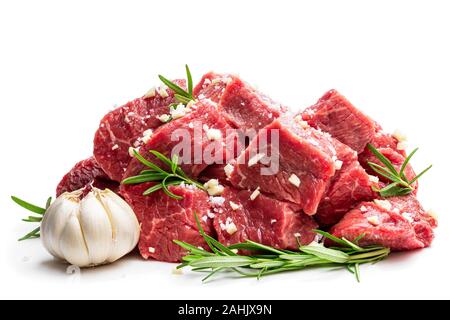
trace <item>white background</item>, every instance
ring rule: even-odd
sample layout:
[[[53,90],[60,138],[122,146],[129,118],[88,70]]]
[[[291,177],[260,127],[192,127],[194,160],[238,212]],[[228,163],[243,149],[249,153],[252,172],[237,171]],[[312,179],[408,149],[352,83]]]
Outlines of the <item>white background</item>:
[[[448,1],[194,1],[19,1],[0,1],[0,124],[1,150],[0,212],[1,216],[0,247],[0,298],[7,298],[253,298],[257,299],[300,298],[450,298],[449,256],[448,171],[448,136],[450,53],[450,25]],[[362,267],[362,283],[358,284],[348,272],[318,270],[279,275],[257,281],[252,279],[220,279],[201,285],[200,275],[187,272],[183,276],[172,275],[173,265],[142,260],[135,254],[113,265],[84,271],[78,277],[65,274],[65,266],[53,261],[37,240],[19,243],[15,240],[33,227],[19,221],[27,213],[12,203],[8,197],[13,194],[41,205],[52,194],[59,179],[77,161],[91,155],[93,135],[102,116],[111,108],[141,95],[157,82],[158,72],[173,77],[183,76],[185,62],[189,64],[196,79],[209,70],[239,73],[245,79],[278,100],[298,109],[309,106],[329,88],[336,88],[388,130],[400,129],[409,136],[410,144],[421,148],[413,162],[418,170],[431,162],[435,166],[421,181],[420,198],[426,208],[433,208],[440,216],[435,242],[431,248],[415,252],[394,255],[382,263]]]

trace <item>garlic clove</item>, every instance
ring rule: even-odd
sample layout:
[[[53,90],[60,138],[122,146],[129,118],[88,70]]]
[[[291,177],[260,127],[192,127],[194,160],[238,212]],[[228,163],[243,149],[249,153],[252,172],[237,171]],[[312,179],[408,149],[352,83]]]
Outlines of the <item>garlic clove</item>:
[[[61,234],[59,240],[60,244],[60,249],[64,254],[60,257],[62,257],[71,264],[81,267],[85,267],[91,265],[88,250],[83,236],[83,232],[79,221],[76,212],[69,217],[66,223],[65,227]]]
[[[79,219],[86,243],[91,264],[95,265],[105,263],[107,260],[111,251],[112,245],[112,236],[113,232],[109,216],[99,198],[99,190],[94,188],[89,194],[84,197],[80,204]]]
[[[66,193],[56,199],[47,210],[43,218],[41,225],[41,239],[45,248],[55,257],[59,258],[63,256],[59,240],[68,220],[72,214],[76,214],[79,209],[79,198],[68,193]]]
[[[113,262],[120,258],[135,248],[139,239],[140,228],[139,223],[131,207],[121,198],[113,192],[107,189],[100,193],[103,204],[109,215],[113,231],[113,245],[107,262]]]

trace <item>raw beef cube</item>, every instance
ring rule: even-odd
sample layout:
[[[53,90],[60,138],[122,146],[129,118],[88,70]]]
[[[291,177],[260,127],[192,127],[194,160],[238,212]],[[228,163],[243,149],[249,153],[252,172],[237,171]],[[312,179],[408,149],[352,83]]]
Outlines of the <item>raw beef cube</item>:
[[[318,102],[301,113],[303,119],[310,125],[329,133],[335,138],[353,149],[359,153],[363,151],[366,146],[373,138],[375,134],[376,123],[351,104],[347,99],[335,90],[330,90],[325,95],[320,98]]]
[[[320,201],[324,194],[328,185],[335,173],[335,160],[336,152],[332,138],[327,134],[311,128],[303,128],[294,121],[286,117],[281,117],[263,129],[259,131],[258,136],[252,140],[246,150],[239,157],[230,178],[231,183],[237,188],[253,190],[258,189],[280,200],[285,200],[298,204],[305,213],[310,215],[315,214]]]
[[[395,251],[410,250],[428,247],[431,243],[434,237],[433,228],[437,225],[436,221],[432,216],[425,212],[414,195],[401,197],[389,198],[385,200],[374,200],[374,202],[363,202],[357,207],[346,214],[339,223],[332,227],[330,231],[335,236],[353,240],[364,233],[363,239],[359,240],[359,244],[363,246],[372,245],[381,245],[390,248]]]
[[[180,167],[184,170],[187,175],[195,178],[209,165],[216,163],[225,163],[229,155],[232,159],[239,149],[237,135],[221,116],[217,110],[216,105],[210,101],[201,101],[191,105],[191,111],[181,118],[172,121],[156,130],[146,143],[139,149],[139,153],[148,160],[162,167],[165,166],[148,151],[155,150],[165,155],[170,159],[172,156],[172,151],[178,155]],[[145,167],[136,159],[132,159],[124,176],[129,177],[139,174]]]
[[[269,124],[275,119],[287,111],[287,108],[275,102],[265,95],[259,92],[243,81],[233,75],[225,74],[207,73],[195,88],[194,93],[199,99],[210,99],[218,103],[220,111],[230,124],[236,128],[244,130],[253,129],[258,130]]]
[[[155,90],[154,95],[151,93],[143,97],[134,100],[110,112],[102,119],[94,139],[94,156],[101,167],[108,175],[113,180],[120,182],[131,159],[129,155],[129,147],[139,147],[143,142],[143,137],[150,132],[163,124],[157,117],[169,113],[169,105],[175,102],[173,90],[160,88]],[[174,80],[179,86],[185,87],[185,80]]]
[[[315,234],[313,231],[317,226],[313,219],[300,211],[298,206],[294,204],[273,199],[261,194],[252,201],[250,198],[252,192],[248,191],[240,191],[230,188],[226,188],[219,201],[215,200],[213,205],[214,225],[219,241],[227,246],[236,243],[243,242],[248,239],[254,241],[280,249],[298,249],[298,244],[297,239],[303,246],[310,243],[315,239]]]
[[[178,240],[187,242],[195,246],[199,246],[208,249],[207,245],[200,234],[196,223],[194,213],[201,217],[208,213],[210,206],[208,200],[208,196],[204,191],[188,186],[170,186],[169,190],[175,194],[183,197],[183,200],[177,200],[170,197],[161,191],[158,191],[146,196],[142,195],[144,191],[154,184],[148,183],[138,185],[122,185],[121,192],[127,202],[131,205],[141,225],[141,232],[138,246],[141,254],[145,259],[153,258],[160,261],[175,262],[179,262],[186,253],[186,251],[172,241]],[[202,226],[207,234],[213,235],[212,222],[200,220]]]
[[[104,189],[108,188],[115,192],[118,188],[118,183],[111,181],[104,171],[100,167],[93,157],[89,158],[79,162],[64,176],[60,182],[57,187],[56,194],[58,196],[65,192],[71,192],[85,187],[92,184],[95,188]]]
[[[372,185],[378,186],[377,184],[371,181],[369,176],[361,166],[358,161],[353,161],[352,163],[343,165],[342,169],[337,172],[326,194],[320,203],[316,215],[313,217],[318,221],[321,226],[330,226],[336,223],[352,208],[361,202],[375,199],[376,195],[372,189]]]

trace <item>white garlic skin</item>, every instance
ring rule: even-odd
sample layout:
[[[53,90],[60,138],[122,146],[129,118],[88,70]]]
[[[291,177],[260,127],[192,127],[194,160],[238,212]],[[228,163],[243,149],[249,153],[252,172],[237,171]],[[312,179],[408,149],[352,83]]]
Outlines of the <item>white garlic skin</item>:
[[[73,265],[80,267],[87,267],[111,263],[119,259],[134,249],[138,243],[140,231],[139,223],[131,207],[121,198],[109,189],[103,190],[93,189],[81,200],[82,190],[62,194],[50,205],[45,214],[41,226],[41,238],[44,246],[54,257],[64,260]]]

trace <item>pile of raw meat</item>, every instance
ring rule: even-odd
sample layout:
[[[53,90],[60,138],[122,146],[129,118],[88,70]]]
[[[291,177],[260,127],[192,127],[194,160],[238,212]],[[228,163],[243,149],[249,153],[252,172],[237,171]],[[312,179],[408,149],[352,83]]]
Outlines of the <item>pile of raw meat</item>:
[[[170,105],[177,102],[172,91],[163,86],[108,113],[102,120],[95,136],[93,157],[78,163],[63,179],[56,190],[58,194],[91,185],[116,191],[132,206],[141,224],[139,248],[142,257],[165,261],[176,262],[185,254],[184,250],[172,242],[175,238],[200,247],[208,248],[199,233],[194,216],[194,211],[200,218],[204,230],[227,246],[248,239],[282,249],[296,249],[299,243],[308,244],[316,238],[313,229],[320,227],[337,236],[352,240],[364,233],[360,245],[378,244],[389,247],[393,250],[408,250],[428,247],[433,239],[433,228],[437,226],[435,218],[424,210],[416,198],[418,184],[410,195],[383,199],[371,187],[381,188],[389,183],[370,169],[368,161],[381,164],[366,147],[370,142],[399,169],[405,160],[404,143],[400,139],[383,131],[380,125],[358,110],[343,95],[331,89],[313,105],[299,114],[293,114],[287,107],[275,102],[234,75],[207,73],[194,89],[195,101],[186,112],[166,123]],[[215,196],[190,185],[171,186],[170,191],[184,198],[180,200],[172,199],[160,190],[144,197],[143,192],[153,184],[121,185],[123,179],[138,174],[143,168],[140,162],[130,155],[130,147],[139,149],[140,154],[148,160],[158,162],[148,151],[156,150],[170,157],[172,150],[177,143],[170,138],[173,131],[181,128],[193,133],[195,123],[203,126],[203,137],[191,140],[192,147],[204,147],[211,139],[209,133],[213,130],[216,142],[222,144],[224,157],[230,141],[221,141],[229,129],[254,130],[258,133],[252,140],[232,148],[244,150],[228,163],[207,164],[199,160],[181,164],[182,169],[192,178],[205,183],[216,178],[223,189]],[[275,175],[261,175],[261,170],[265,165],[259,155],[253,157],[250,151],[258,148],[258,141],[270,135],[273,130],[279,132],[279,167]],[[408,164],[406,175],[409,180],[416,175]],[[185,80],[175,80],[179,86],[186,87]]]

